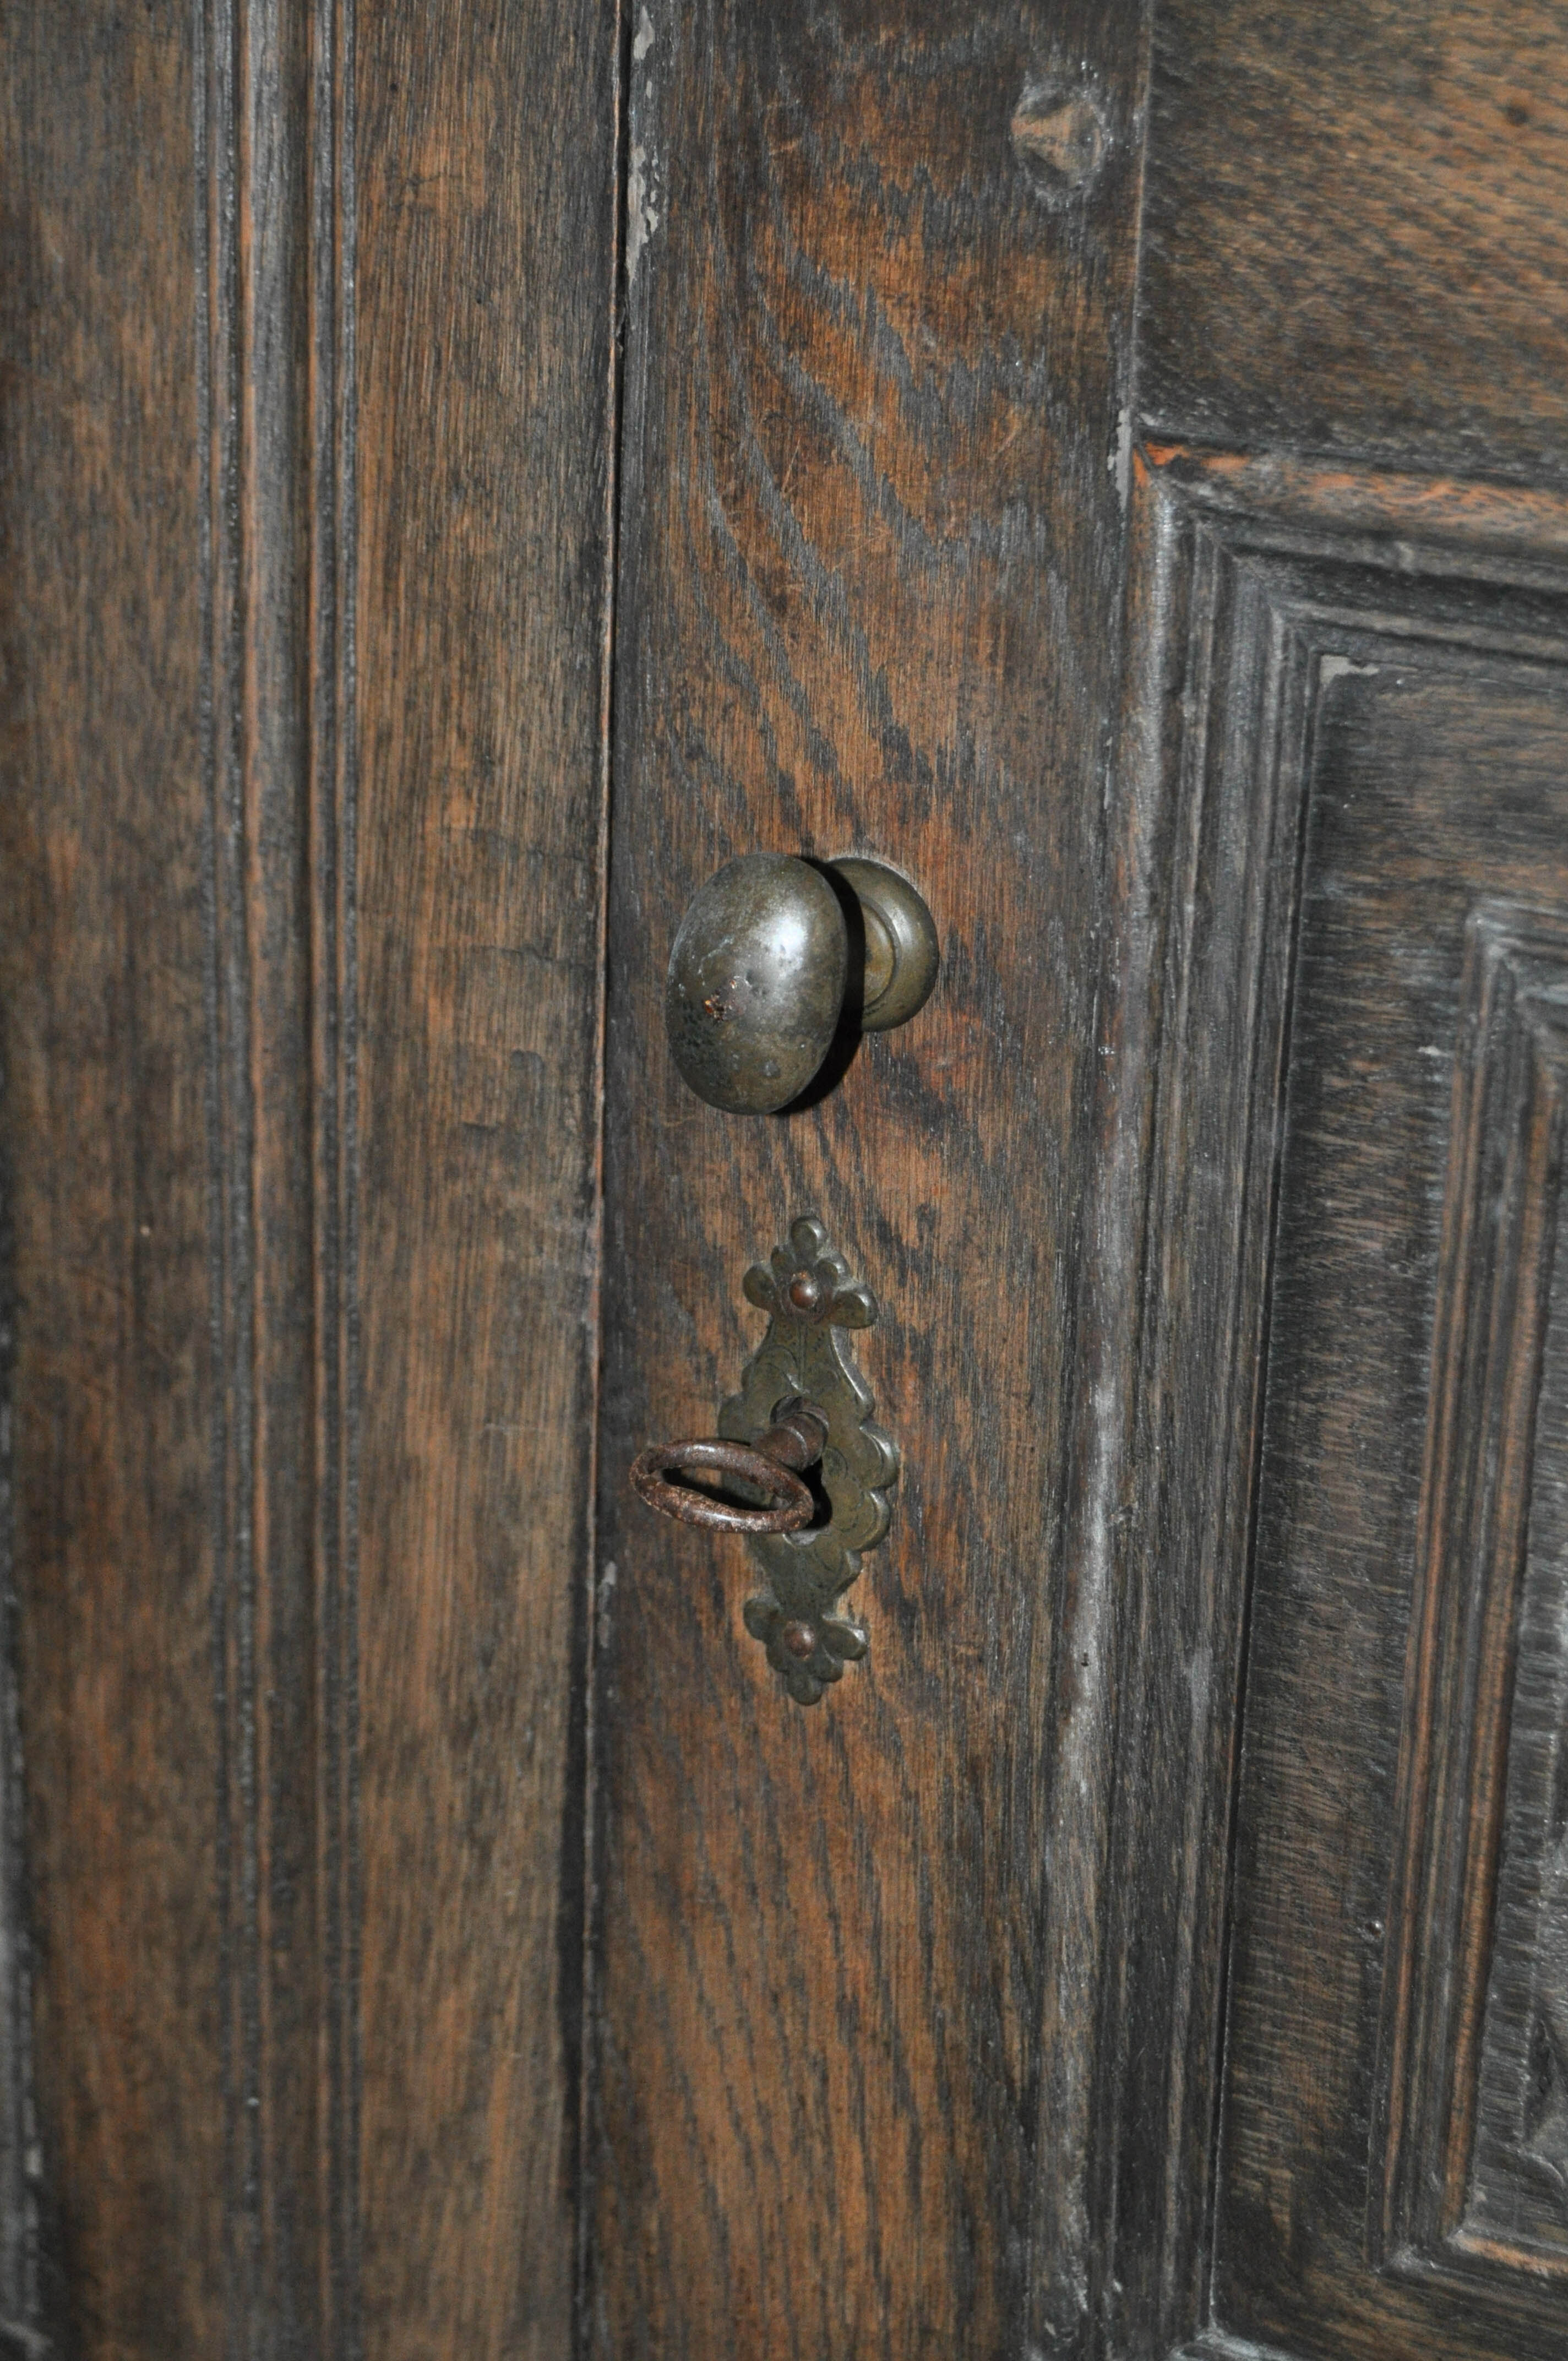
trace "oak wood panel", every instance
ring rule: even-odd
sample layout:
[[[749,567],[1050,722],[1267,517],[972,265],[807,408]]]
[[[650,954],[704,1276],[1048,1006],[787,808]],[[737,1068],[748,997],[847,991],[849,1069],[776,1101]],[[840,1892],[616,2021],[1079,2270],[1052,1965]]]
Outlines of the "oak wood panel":
[[[1080,2316],[1086,2095],[1074,2048],[1093,1979],[1101,1828],[1071,1763],[1081,1722],[1102,1713],[1107,1595],[1095,1582],[1057,1590],[1082,1172],[1075,1146],[1091,1081],[1099,810],[1115,680],[1140,11],[894,2],[783,11],[647,4],[632,23],[624,529],[619,592],[607,1142],[606,1408],[600,1520],[592,2348],[607,2355],[865,2356],[1013,2351],[1070,2331]],[[749,1574],[740,1545],[658,1524],[625,1493],[627,1466],[645,1441],[709,1431],[757,1330],[740,1277],[805,1212],[817,1212],[884,1308],[857,1353],[905,1458],[893,1530],[850,1596],[872,1650],[816,1708],[789,1703],[740,1620]],[[829,1094],[780,1119],[725,1118],[684,1091],[662,1039],[663,969],[685,901],[725,857],[757,848],[890,857],[928,894],[945,944],[938,994],[907,1031],[866,1042]]]
[[[1156,16],[1140,314],[1139,411],[1150,431],[1231,448],[1299,447],[1381,456],[1391,465],[1562,479],[1568,470],[1568,87],[1562,73],[1568,16],[1556,0],[1164,0]]]
[[[1277,2349],[1298,2355],[1535,2355],[1562,2342],[1563,2319],[1517,2263],[1489,2287],[1396,2268],[1380,2237],[1390,2068],[1384,2003],[1409,1944],[1396,1907],[1406,1655],[1419,1589],[1423,1466],[1494,1466],[1501,1500],[1512,1482],[1480,1407],[1435,1461],[1427,1442],[1455,1060],[1466,1072],[1461,985],[1477,900],[1561,908],[1567,514],[1545,496],[1165,453],[1140,472],[1122,837],[1126,928],[1154,928],[1144,1039],[1163,1045],[1127,1082],[1125,1121],[1149,1158],[1135,1414],[1120,1533],[1128,1642],[1121,1706],[1114,1977],[1099,2073],[1106,2125],[1097,2351]],[[1446,1786],[1464,1779],[1466,1678],[1463,1668],[1418,1716]],[[1482,1730],[1480,1807],[1496,1841],[1497,1758]],[[1230,1879],[1229,2006],[1220,2043]],[[1424,2184],[1437,2154],[1430,2140],[1410,2165]],[[1423,2005],[1440,1998],[1448,1968],[1436,1960]],[[1539,1189],[1526,1219],[1552,1219]]]
[[[1126,711],[1118,775],[1112,936],[1136,947],[1103,1046],[1114,1051],[1102,1192],[1120,1191],[1122,1254],[1102,1266],[1103,1323],[1121,1342],[1124,1465],[1109,1462],[1114,1577],[1122,1609],[1116,1803],[1104,2050],[1085,2067],[1100,2091],[1088,2351],[1168,2353],[1204,2318],[1221,1951],[1243,1608],[1242,1580],[1223,1578],[1246,1532],[1267,1221],[1238,1216],[1267,1185],[1269,1153],[1253,1154],[1254,1132],[1270,1133],[1288,954],[1295,829],[1277,807],[1293,799],[1316,667],[1279,647],[1261,587],[1245,576],[1171,467],[1153,477],[1142,452],[1135,457]],[[1088,1761],[1091,1781],[1111,1775],[1107,1761]]]
[[[16,2180],[32,2170],[9,2049],[0,2319],[83,2356],[562,2351],[570,2336],[582,1810],[569,1799],[591,1433],[610,313],[614,262],[615,16],[373,18],[358,51],[349,0],[260,0],[121,12],[80,0],[55,12],[10,11],[1,53],[13,221],[4,300],[7,669],[4,1012],[16,1301],[16,1557],[37,1956],[42,2300]]]
[[[49,2202],[49,2319],[91,2351],[197,2356],[224,2348],[226,2173],[219,1801],[225,1736],[214,1680],[214,1314],[209,1220],[209,822],[202,718],[205,629],[198,283],[205,263],[191,23],[168,12],[115,18],[86,5],[4,15],[7,263],[3,276],[5,734],[4,973],[5,1129],[16,1288],[16,1573],[30,1815],[40,2147]]]
[[[337,375],[345,304],[343,11],[335,3],[121,12],[83,5],[10,15],[3,48],[16,268],[6,278],[7,538],[12,552],[5,989],[16,1302],[16,1576],[31,1827],[47,2329],[65,2350],[121,2355],[323,2349],[348,2332],[344,2173],[346,1770],[336,1520],[344,1445],[331,1368],[341,1359],[337,743],[343,485]]]
[[[438,6],[361,11],[356,58],[359,846],[357,1101],[363,1180],[356,1277],[363,1310],[359,1598],[364,2339],[368,2355],[561,2356],[569,2343],[575,2258],[576,2040],[581,2004],[581,1813],[567,1772],[580,1752],[584,1598],[592,1453],[609,413],[617,136],[616,12],[598,0],[478,10],[447,0]]]
[[[1532,905],[1481,900],[1470,914],[1459,1012],[1417,1565],[1417,1593],[1398,1826],[1409,1865],[1396,1882],[1390,1940],[1387,2126],[1381,2247],[1394,2268],[1455,2271],[1463,2279],[1537,2281],[1550,2331],[1568,2243],[1563,2192],[1563,2048],[1561,1832],[1563,1421],[1565,1413],[1562,1170],[1568,934],[1561,915]]]
[[[1568,580],[1555,593],[1469,582],[1463,621],[1452,598],[1389,596],[1349,653],[1367,670],[1342,675],[1321,714],[1312,761],[1270,1312],[1237,1851],[1216,2256],[1216,2308],[1226,2321],[1308,2354],[1535,2356],[1568,2344],[1561,2298],[1517,2252],[1494,2288],[1372,2279],[1364,2261],[1377,2194],[1367,2131],[1387,2103],[1379,2084],[1377,1990],[1386,1971],[1401,1694],[1430,1487],[1486,1442],[1462,1426],[1443,1452],[1426,1446],[1455,1066],[1466,1063],[1461,994],[1468,919],[1498,897],[1568,914],[1564,775],[1568,744]],[[1493,1716],[1506,1708],[1485,1667],[1474,1685],[1463,1671],[1431,1696],[1429,1745],[1452,1780],[1473,1733],[1483,1783],[1496,1777]],[[1520,1566],[1507,1524],[1532,1421],[1520,1406],[1486,1453],[1515,1601]],[[1541,1164],[1519,1182],[1525,1224],[1554,1220],[1556,1188]],[[1470,1856],[1469,1879],[1495,1911],[1497,1833]],[[1540,1354],[1517,1345],[1514,1381],[1527,1383]],[[1473,2150],[1468,2171],[1496,2188],[1496,2170]],[[1452,2095],[1460,2136],[1468,2106],[1462,2081]],[[1490,1349],[1508,1351],[1497,1305]]]
[[[343,1077],[334,1045],[345,1027],[345,980],[333,955],[348,880],[342,856],[343,575],[339,547],[350,531],[339,384],[352,265],[344,224],[345,8],[334,0],[211,0],[189,23],[199,93],[196,195],[204,236],[196,290],[202,343],[196,383],[205,620],[203,757],[209,807],[207,1115],[214,1358],[219,1393],[214,1422],[215,1691],[225,1720],[219,1789],[224,2085],[228,2220],[221,2265],[230,2343],[266,2352],[326,2346],[351,2333],[352,2159],[347,2153],[353,2070],[346,1858],[353,1849],[339,1499],[349,1446],[331,1376],[345,1353]]]

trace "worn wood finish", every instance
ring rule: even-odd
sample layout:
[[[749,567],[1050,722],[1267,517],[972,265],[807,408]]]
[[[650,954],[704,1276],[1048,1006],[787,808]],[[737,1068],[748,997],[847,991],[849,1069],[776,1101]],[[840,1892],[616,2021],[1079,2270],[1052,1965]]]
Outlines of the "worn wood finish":
[[[8,13],[5,49],[15,265],[7,276],[6,520],[11,565],[5,1014],[16,1283],[16,1567],[31,1826],[48,2327],[72,2350],[197,2355],[254,2334],[263,2308],[295,2329],[320,2317],[316,2059],[297,2037],[319,2008],[308,1487],[298,1477],[311,1368],[298,1334],[309,1246],[302,1208],[303,627],[291,585],[306,562],[298,473],[308,192],[305,21],[258,9],[243,40],[227,11],[121,16],[86,7]],[[255,112],[263,82],[287,93],[287,130]],[[264,1199],[253,1184],[280,1137],[289,1143]],[[258,169],[273,190],[263,219],[253,209]]]
[[[1156,942],[1143,1038],[1163,1039],[1153,1101],[1125,1115],[1149,1139],[1150,1186],[1122,1560],[1127,1609],[1113,1979],[1107,2016],[1100,2312],[1104,2350],[1171,2352],[1187,2335],[1239,2334],[1296,2355],[1536,2355],[1563,2326],[1514,2195],[1515,2246],[1463,2278],[1409,2243],[1398,2205],[1479,2115],[1499,2139],[1557,1941],[1522,1837],[1551,1820],[1533,1723],[1507,1752],[1507,1664],[1541,1621],[1548,1561],[1519,1588],[1545,1279],[1505,1235],[1554,1225],[1557,1163],[1548,1083],[1475,1081],[1485,941],[1558,939],[1568,901],[1563,847],[1568,511],[1544,496],[1162,455],[1140,478],[1124,875],[1146,882],[1125,921]],[[1471,1097],[1530,1106],[1486,1150],[1515,1176],[1486,1191],[1497,1243],[1466,1248],[1466,1191]],[[1405,2026],[1437,2008],[1443,2026],[1418,2045],[1443,2077],[1457,2037],[1471,2058],[1424,2129],[1388,2138],[1414,2067]],[[1398,1897],[1460,1876],[1466,1938]],[[1512,1920],[1495,1915],[1504,1792],[1512,1816]],[[1483,1465],[1495,1499],[1443,1511],[1439,1496]],[[1454,1642],[1454,1585],[1479,1605],[1481,1639]],[[1482,2214],[1507,2168],[1474,2152]],[[1469,1960],[1444,2015],[1444,1947]],[[1420,1604],[1439,1638],[1411,1653]]]
[[[569,1797],[589,1490],[617,50],[613,11],[373,13],[356,57],[348,0],[119,11],[82,1],[4,19],[9,241],[4,293],[7,684],[4,973],[7,1214],[14,1226],[16,1565],[32,1854],[43,2292],[29,2236],[7,1916],[0,2319],[81,2355],[561,2353],[571,2323],[582,1826]]]
[[[16,1287],[16,1556],[29,1779],[41,2132],[57,2275],[125,2351],[148,2353],[154,2315],[171,2353],[222,2346],[225,2171],[217,1797],[223,1740],[214,1689],[207,1070],[206,824],[200,726],[203,618],[198,412],[197,216],[191,49],[145,24],[94,44],[82,13],[6,9],[4,27],[8,267],[4,275],[5,747],[4,1124]],[[122,119],[142,126],[136,159],[103,135]],[[28,2288],[8,2272],[5,2301],[38,2326]]]
[[[1294,2361],[1520,2361],[1568,2348],[1568,1874],[1563,1857],[1563,991],[1568,988],[1568,228],[1563,10],[1548,0],[1202,6],[1017,0],[575,0],[356,9],[353,0],[0,1],[9,238],[0,311],[5,794],[0,797],[0,1202],[29,1904],[17,1910],[18,1789],[0,1780],[0,2350],[108,2361],[601,2355],[609,2361],[1277,2354]],[[740,1544],[653,1522],[624,1488],[642,1443],[709,1430],[759,1330],[740,1274],[811,1211],[883,1300],[856,1352],[905,1459],[893,1530],[850,1595],[872,1653],[810,1709],[789,1703],[740,1616],[752,1576]],[[883,855],[928,894],[946,948],[938,996],[788,1117],[728,1119],[683,1090],[662,1041],[663,961],[689,895],[731,853]],[[617,300],[625,299],[624,499],[612,568]],[[600,1188],[607,1216],[603,1423],[595,1424]]]
[[[12,12],[4,49],[22,261],[8,281],[8,535],[22,591],[11,665],[5,1014],[16,1224],[18,1595],[31,1817],[47,2327],[70,2351],[162,2354],[326,2347],[350,2332],[349,1699],[343,1654],[343,357],[346,315],[345,14],[336,5],[225,6],[186,12]]]
[[[1568,475],[1568,211],[1562,195],[1568,167],[1567,22],[1557,0],[1163,0],[1156,17],[1140,330],[1139,408],[1152,431],[1234,448],[1295,447],[1377,455],[1393,464],[1563,480]]]
[[[610,378],[617,130],[615,10],[595,0],[475,10],[450,5],[362,11],[357,64],[359,961],[357,1088],[364,1177],[356,1278],[363,1307],[363,1435],[358,1464],[364,2299],[368,2354],[560,2356],[568,2345],[575,2258],[575,2054],[581,2004],[581,1822],[567,1774],[580,1744],[595,1325]]]
[[[1524,2273],[1541,2284],[1550,2328],[1568,2257],[1568,2215],[1563,2202],[1564,2082],[1562,1822],[1563,1426],[1568,1405],[1562,1314],[1563,999],[1568,937],[1562,912],[1482,897],[1472,909],[1461,989],[1417,1559],[1417,1614],[1398,1828],[1406,1860],[1396,1885],[1387,2035],[1389,2080],[1376,2246],[1399,2268],[1437,2268],[1465,2282]]]
[[[1551,1676],[1539,1626],[1563,1611],[1563,1574],[1545,1532],[1530,1531],[1530,1444],[1543,1512],[1562,1478],[1536,1415],[1561,1420],[1564,1400],[1542,1400],[1536,1224],[1556,1226],[1559,1160],[1547,1049],[1526,1087],[1534,1109],[1490,1117],[1525,1167],[1487,1209],[1501,1271],[1479,1279],[1454,1207],[1443,1239],[1441,1179],[1461,1198],[1475,1056],[1486,1071],[1510,1049],[1471,1046],[1483,984],[1464,992],[1466,935],[1531,939],[1500,914],[1512,903],[1567,917],[1568,574],[1546,588],[1527,544],[1508,577],[1390,596],[1356,652],[1375,671],[1343,678],[1320,726],[1311,774],[1260,1468],[1217,2246],[1222,2315],[1311,2351],[1339,2341],[1396,2356],[1536,2354],[1565,2335],[1561,2290],[1541,2289],[1526,2213],[1499,2188],[1499,2141],[1518,2179],[1533,2137],[1517,2067],[1509,2103],[1500,2045],[1540,2040],[1532,1982],[1560,1983],[1547,1891],[1531,1873],[1516,1796],[1507,1876],[1498,1890],[1503,1791],[1529,1782],[1526,1810],[1552,1818],[1552,1775],[1530,1777],[1529,1681]],[[1453,1663],[1418,1705],[1414,1741],[1440,1789],[1459,1779],[1470,1749],[1476,1810],[1461,1874],[1492,1966],[1487,2030],[1467,2029],[1445,2100],[1447,2155],[1475,2127],[1454,2230],[1497,2243],[1491,2288],[1367,2274],[1366,2125],[1387,2108],[1369,1988],[1401,1964],[1386,1938],[1400,1693],[1415,1586],[1466,1578],[1441,1565],[1449,1546],[1465,1556],[1483,1620],[1479,1664]],[[1494,1492],[1477,1563],[1452,1508],[1478,1460]],[[1501,1416],[1440,1357],[1487,1355],[1505,1397]],[[1479,2014],[1488,1980],[1466,1967],[1454,1999],[1461,2015]],[[1506,1657],[1519,1652],[1512,1747],[1497,1729],[1509,1706]],[[1466,1345],[1452,1332],[1488,1314],[1489,1336]]]
[[[609,2356],[830,2356],[1013,2351],[1075,2317],[1083,2258],[1073,2241],[1086,2094],[1059,2043],[1095,1944],[1098,1829],[1067,1763],[1051,1819],[1055,1706],[1092,1714],[1103,1669],[1103,1590],[1057,1590],[1081,1173],[1074,1147],[1091,1062],[1097,824],[1114,687],[1122,521],[1117,415],[1126,400],[1140,12],[878,3],[791,12],[648,4],[632,28],[625,502],[618,633],[598,1736],[600,1786],[592,2349]],[[740,1278],[799,1213],[817,1212],[884,1307],[859,1354],[905,1461],[894,1526],[848,1599],[871,1627],[871,1656],[811,1709],[789,1703],[740,1618],[751,1575],[740,1545],[657,1522],[626,1493],[626,1468],[645,1441],[708,1431],[758,1331]],[[905,1031],[864,1043],[836,1091],[799,1115],[736,1120],[703,1106],[679,1082],[662,1039],[663,962],[689,895],[727,856],[754,849],[880,854],[905,865],[929,898],[945,946],[938,994]],[[1051,132],[1075,107],[1100,139]]]

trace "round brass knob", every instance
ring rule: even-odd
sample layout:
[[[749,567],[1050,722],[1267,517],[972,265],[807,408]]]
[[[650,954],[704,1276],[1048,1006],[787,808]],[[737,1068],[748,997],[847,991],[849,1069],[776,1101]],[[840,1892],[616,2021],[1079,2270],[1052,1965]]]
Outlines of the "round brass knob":
[[[671,950],[665,1025],[677,1068],[698,1097],[728,1112],[766,1114],[789,1105],[816,1077],[845,1021],[867,1030],[888,1030],[916,1014],[934,987],[940,958],[935,925],[922,897],[907,881],[878,862],[855,856],[819,868],[790,855],[755,852],[729,862],[695,895]]]

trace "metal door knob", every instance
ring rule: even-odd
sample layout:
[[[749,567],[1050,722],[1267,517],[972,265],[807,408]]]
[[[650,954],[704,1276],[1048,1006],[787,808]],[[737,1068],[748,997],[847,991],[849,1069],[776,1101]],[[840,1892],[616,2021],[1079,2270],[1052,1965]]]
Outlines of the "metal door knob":
[[[693,1092],[712,1105],[735,1113],[768,1114],[788,1105],[813,1081],[846,1021],[863,1030],[885,1030],[905,1023],[926,1002],[935,983],[940,956],[935,925],[922,897],[905,879],[878,862],[856,857],[817,867],[790,855],[754,852],[729,862],[697,893],[685,916],[672,951],[666,996],[666,1029],[677,1067]]]
[[[646,1449],[631,1466],[631,1486],[646,1505],[680,1521],[710,1528],[757,1535],[795,1532],[811,1523],[817,1504],[800,1472],[818,1463],[828,1435],[829,1421],[812,1403],[797,1400],[779,1407],[773,1425],[751,1445],[718,1437],[685,1441]],[[721,1474],[759,1488],[774,1504],[762,1510],[735,1506],[712,1496],[667,1480],[669,1475],[700,1469]]]

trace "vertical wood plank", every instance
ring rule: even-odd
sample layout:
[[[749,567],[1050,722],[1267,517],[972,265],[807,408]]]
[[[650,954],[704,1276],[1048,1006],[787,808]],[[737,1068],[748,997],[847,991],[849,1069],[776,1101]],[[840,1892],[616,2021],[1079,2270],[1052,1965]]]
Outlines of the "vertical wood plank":
[[[6,794],[0,800],[5,879],[0,980],[16,1298],[16,1564],[36,1954],[36,2026],[50,2326],[84,2353],[195,2357],[225,2350],[225,2161],[218,1800],[224,1757],[211,1615],[219,1563],[212,1478],[215,1386],[209,1215],[207,822],[203,744],[203,597],[199,283],[205,239],[195,128],[202,100],[189,11],[119,12],[7,6],[2,27],[9,221],[4,280]]]
[[[575,2049],[580,2008],[581,1816],[567,1773],[577,1742],[593,1402],[607,555],[618,54],[615,9],[596,0],[481,10],[443,0],[432,7],[365,11],[359,28],[357,358],[361,529],[356,624],[360,805],[358,1105],[362,1148],[363,1445],[359,1463],[365,2340],[376,2357],[561,2356],[569,2342],[574,2268]]]
[[[1061,1527],[1094,1010],[1100,813],[1117,667],[1142,12],[882,0],[785,11],[650,1],[636,13],[629,140],[629,337],[612,858],[599,1759],[602,1790],[593,2348],[608,2357],[1015,2352],[1077,2319],[1083,2275],[1074,2206],[1083,2094],[1058,2072],[1083,1993],[1083,1911],[1103,1829],[1054,1795],[1072,1788],[1072,1715],[1102,1711],[1109,1598],[1068,1581]],[[741,1546],[657,1523],[625,1496],[626,1466],[644,1441],[708,1432],[758,1328],[739,1295],[744,1267],[806,1211],[819,1213],[884,1308],[859,1354],[905,1459],[893,1531],[851,1596],[872,1630],[871,1655],[812,1709],[789,1704],[740,1620],[749,1576]],[[819,1104],[777,1120],[724,1117],[685,1093],[664,1051],[660,1006],[669,941],[691,893],[725,857],[753,850],[884,855],[927,892],[945,943],[938,994],[906,1032],[871,1040]]]
[[[202,435],[208,612],[204,708],[210,805],[212,1166],[219,1572],[214,1604],[223,1730],[220,1883],[226,1928],[223,1977],[229,2225],[225,2267],[229,2342],[240,2351],[283,2355],[324,2345],[339,2330],[334,2268],[342,2156],[323,2143],[349,2061],[325,2041],[342,1968],[329,1864],[345,1833],[320,1776],[335,1690],[334,1569],[320,1520],[337,1443],[316,1420],[318,1363],[332,1343],[317,1324],[319,1282],[341,1259],[320,1134],[333,1106],[314,1054],[333,1005],[313,973],[313,943],[340,883],[318,840],[320,731],[338,700],[335,659],[319,627],[339,595],[321,539],[334,529],[340,485],[316,460],[319,362],[344,302],[340,269],[313,269],[317,210],[333,207],[336,139],[328,64],[341,15],[331,0],[207,0],[201,24],[205,251]]]
[[[16,1585],[31,1826],[46,2325],[63,2348],[87,2355],[329,2352],[352,2340],[352,2192],[344,2128],[353,2084],[349,1858],[351,1694],[342,1604],[345,1348],[344,1038],[353,977],[339,954],[349,792],[339,725],[348,458],[341,362],[349,301],[347,0],[201,0],[130,16],[85,1],[7,24],[3,72],[25,205],[7,294],[7,535],[22,595],[10,625],[4,1000],[16,1303]]]

